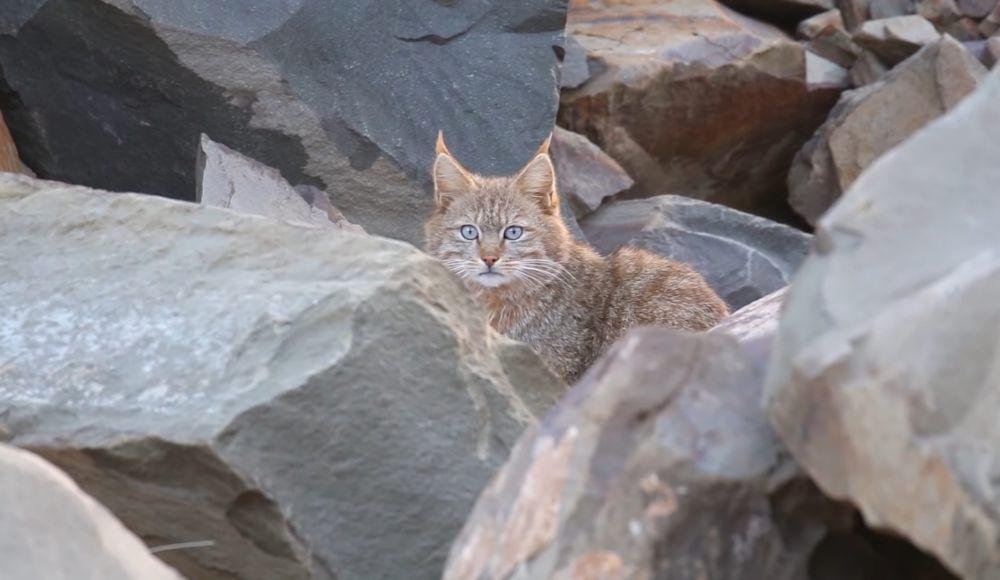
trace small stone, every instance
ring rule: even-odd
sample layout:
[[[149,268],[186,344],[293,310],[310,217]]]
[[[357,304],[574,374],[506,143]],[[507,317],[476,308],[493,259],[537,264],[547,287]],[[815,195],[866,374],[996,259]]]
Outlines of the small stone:
[[[859,88],[875,83],[882,79],[890,68],[877,56],[869,51],[861,51],[861,53],[852,66],[849,71],[849,80],[852,86]]]
[[[797,36],[807,40],[806,46],[808,51],[846,68],[852,67],[860,51],[846,31],[839,10],[833,10],[815,16],[802,22],[797,29]]]
[[[618,163],[585,137],[556,126],[551,145],[552,157],[558,178],[558,187],[561,195],[568,198],[571,207],[577,218],[582,218],[600,206],[604,199],[613,196],[630,188],[635,183]]]
[[[878,56],[882,61],[891,67],[918,51],[921,47],[939,40],[940,35],[929,21],[918,15],[908,15],[865,22],[853,35],[854,42]]]

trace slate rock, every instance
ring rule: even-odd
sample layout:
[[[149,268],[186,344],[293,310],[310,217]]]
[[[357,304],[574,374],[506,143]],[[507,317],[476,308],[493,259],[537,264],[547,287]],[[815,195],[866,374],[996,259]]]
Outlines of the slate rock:
[[[601,253],[609,253],[624,245],[638,246],[688,264],[699,271],[734,311],[785,286],[809,251],[811,236],[788,226],[721,206],[678,196],[664,195],[648,199],[620,201],[608,203],[586,219],[582,225],[588,239]]]
[[[47,580],[181,580],[180,576],[152,555],[135,535],[130,532],[106,509],[85,493],[66,475],[34,454],[0,444],[0,505],[4,506],[0,520],[0,556],[4,563],[3,577],[12,580],[43,578]]]
[[[1000,175],[1000,143],[994,129],[1000,125],[1000,73],[994,72],[975,93],[875,163],[819,222],[816,238],[820,251],[810,255],[788,292],[766,389],[767,411],[776,429],[793,454],[826,493],[856,504],[870,525],[900,534],[936,556],[963,579],[982,580],[1000,577],[1000,515],[997,511],[1000,481],[992,476],[1000,462],[1000,424],[997,420],[1000,386],[996,372],[1000,346],[1000,310],[995,299],[1000,292],[1000,197],[996,196]]]
[[[552,157],[556,169],[560,194],[567,199],[576,217],[581,218],[598,208],[605,198],[613,196],[630,188],[635,183],[614,159],[608,156],[584,136],[557,127],[554,131],[551,146]]]
[[[860,89],[844,93],[828,119],[796,157],[788,177],[791,206],[812,225],[876,159],[903,141],[926,124],[953,107],[975,88],[986,73],[986,69],[958,41],[946,36],[937,42],[924,48],[889,72],[882,80]]]
[[[860,46],[870,51],[891,67],[906,59],[924,46],[932,43],[939,39],[940,35],[929,21],[919,15],[908,15],[868,21],[860,26],[853,36],[854,41]]]
[[[474,3],[366,0],[339,2],[312,0],[218,2],[211,0],[5,0],[0,22],[0,65],[4,79],[0,102],[26,163],[43,177],[117,191],[138,191],[193,201],[195,193],[195,155],[201,133],[279,171],[293,184],[311,184],[328,192],[334,205],[369,232],[420,244],[423,221],[432,207],[428,176],[438,130],[444,130],[452,150],[461,152],[466,166],[490,174],[509,174],[527,162],[552,127],[558,102],[558,56],[565,20],[565,0],[496,0]]]
[[[559,125],[588,137],[621,165],[637,183],[628,195],[636,197],[673,193],[720,203],[762,215],[778,215],[787,208],[782,198],[789,165],[796,151],[823,121],[840,90],[809,84],[806,53],[802,46],[778,28],[747,18],[711,0],[608,2],[575,3],[568,16],[567,33],[587,49],[590,60],[600,64],[600,71],[578,88],[563,91]]]
[[[609,579],[642,578],[701,579],[805,579],[811,551],[830,527],[838,525],[844,510],[821,497],[783,453],[760,407],[760,391],[781,294],[736,315],[708,334],[683,334],[665,328],[634,329],[616,344],[540,425],[527,429],[507,462],[480,498],[451,551],[444,580],[464,580],[513,577],[524,579]]]
[[[405,243],[372,236],[344,235],[151,196],[107,193],[0,173],[0,259],[7,271],[0,281],[0,349],[5,358],[0,380],[0,422],[14,445],[30,449],[59,466],[151,546],[210,539],[213,547],[163,552],[162,558],[189,578],[438,578],[447,548],[479,492],[507,456],[521,430],[558,399],[564,388],[527,347],[495,334],[460,283],[435,260]]]
[[[258,215],[301,225],[365,233],[362,227],[349,223],[339,210],[333,207],[325,193],[307,184],[301,191],[288,184],[277,170],[262,164],[212,140],[203,134],[201,138],[196,170],[197,187],[196,201],[207,206],[220,207],[252,215]]]

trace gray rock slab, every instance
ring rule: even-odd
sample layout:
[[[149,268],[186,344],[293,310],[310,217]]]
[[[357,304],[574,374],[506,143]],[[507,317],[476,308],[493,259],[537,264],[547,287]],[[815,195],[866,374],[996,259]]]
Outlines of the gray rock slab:
[[[853,39],[858,45],[870,51],[891,67],[903,61],[921,48],[938,40],[941,36],[931,22],[918,15],[907,15],[869,21],[864,23],[854,32]]]
[[[575,216],[581,218],[598,208],[605,199],[627,190],[635,183],[616,161],[585,137],[558,127],[554,130],[551,148],[552,156],[558,178],[559,194],[567,198]]]

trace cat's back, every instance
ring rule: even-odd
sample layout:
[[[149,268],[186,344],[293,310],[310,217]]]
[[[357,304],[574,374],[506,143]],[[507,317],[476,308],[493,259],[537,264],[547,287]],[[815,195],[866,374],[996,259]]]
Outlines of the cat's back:
[[[730,313],[726,304],[707,283],[702,276],[688,265],[667,259],[642,249],[625,246],[608,255],[609,279],[611,289],[607,323],[624,328],[636,325],[659,325],[684,330],[701,331],[710,329]]]

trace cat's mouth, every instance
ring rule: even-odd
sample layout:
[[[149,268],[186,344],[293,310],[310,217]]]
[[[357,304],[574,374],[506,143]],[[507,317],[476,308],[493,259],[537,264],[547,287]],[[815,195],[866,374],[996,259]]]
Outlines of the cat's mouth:
[[[475,276],[475,281],[480,284],[487,287],[496,287],[509,282],[509,278],[504,274],[491,270],[481,272]]]

